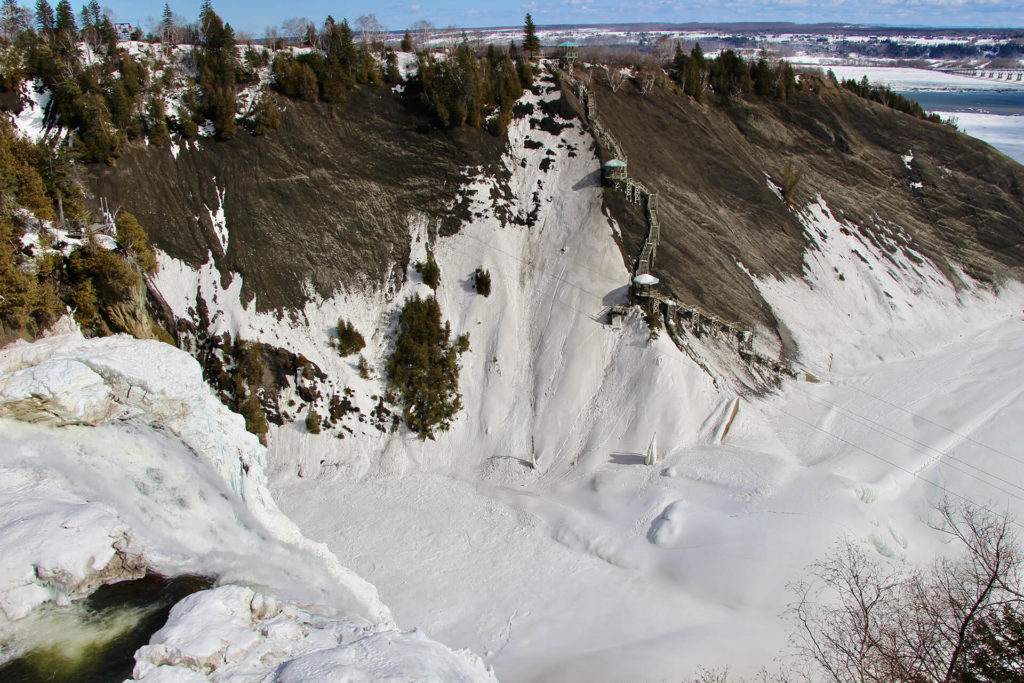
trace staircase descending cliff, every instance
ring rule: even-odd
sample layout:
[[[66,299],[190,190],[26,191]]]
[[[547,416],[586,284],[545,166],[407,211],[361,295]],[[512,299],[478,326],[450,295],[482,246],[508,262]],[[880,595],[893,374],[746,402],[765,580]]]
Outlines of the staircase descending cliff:
[[[601,148],[603,158],[624,163],[615,165],[616,174],[606,174],[605,178],[632,203],[644,205],[647,234],[634,267],[631,290],[635,304],[648,304],[650,309],[657,310],[673,342],[717,381],[714,375],[692,347],[683,329],[699,339],[708,336],[736,345],[736,351],[760,378],[778,382],[783,376],[807,378],[812,376],[795,369],[784,360],[771,358],[753,350],[754,333],[733,322],[727,322],[697,306],[679,303],[655,290],[656,278],[646,277],[653,274],[661,227],[658,212],[658,194],[637,178],[629,176],[628,160],[622,146],[601,120],[594,91],[574,75],[553,67],[561,81],[568,84],[585,111],[585,122]],[[623,310],[611,311],[613,319],[622,316]]]

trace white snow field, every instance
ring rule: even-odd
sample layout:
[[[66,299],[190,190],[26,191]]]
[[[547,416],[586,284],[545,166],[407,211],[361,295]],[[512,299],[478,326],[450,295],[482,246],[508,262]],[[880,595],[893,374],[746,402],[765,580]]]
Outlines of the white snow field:
[[[391,673],[442,680],[488,680],[492,676],[473,655],[452,652],[417,633],[398,633],[375,588],[346,568],[325,547],[307,540],[271,499],[264,472],[265,450],[244,428],[244,420],[221,405],[203,379],[199,365],[191,356],[163,343],[120,337],[87,339],[66,319],[50,336],[32,344],[15,343],[0,352],[0,662],[57,637],[68,648],[89,646],[131,628],[133,616],[125,613],[102,627],[38,608],[47,603],[66,605],[104,583],[140,576],[146,568],[167,575],[193,573],[215,577],[226,586],[194,595],[176,607],[159,638],[140,655],[136,674],[147,680],[219,680],[243,673],[268,675],[281,665],[300,672],[307,664],[328,675],[372,679]],[[310,663],[305,655],[327,648],[332,657]]]
[[[613,239],[617,226],[603,213],[598,163],[590,139],[573,126],[554,136],[519,120],[510,128],[506,167],[512,200],[491,200],[497,181],[477,173],[472,220],[457,234],[432,244],[443,277],[437,296],[454,334],[469,332],[472,349],[461,358],[464,409],[447,432],[425,443],[403,430],[388,435],[352,419],[350,432],[306,433],[301,416],[271,431],[267,470],[277,502],[307,537],[325,542],[342,563],[374,583],[400,626],[415,626],[452,647],[470,648],[507,681],[681,680],[703,665],[749,676],[787,651],[786,585],[844,536],[897,561],[926,562],[941,546],[928,522],[930,504],[947,495],[1024,513],[1020,370],[1024,357],[1024,287],[1009,283],[996,292],[969,280],[955,265],[928,262],[895,224],[883,226],[888,249],[877,246],[818,199],[800,212],[809,237],[803,277],[756,282],[799,344],[801,365],[821,382],[785,381],[780,390],[736,396],[726,376],[711,377],[663,335],[651,342],[641,316],[634,310],[620,331],[603,324],[606,306],[624,301],[629,272]],[[352,388],[352,401],[367,415],[384,388],[381,375],[394,313],[407,296],[431,293],[411,267],[399,289],[349,289],[284,316],[256,313],[255,302],[240,302],[241,278],[221,282],[213,253],[199,270],[161,254],[160,288],[179,316],[203,297],[218,329],[302,352],[329,374],[325,395]],[[341,359],[329,344],[338,317],[349,319],[367,338],[372,378],[359,378],[352,359]],[[425,257],[428,227],[422,217],[410,216],[412,262]],[[724,373],[738,361],[719,347],[697,344],[708,367]],[[473,272],[479,265],[491,271],[493,293],[486,299],[473,291]],[[523,216],[537,208],[536,225],[502,225],[497,210]],[[659,461],[643,464],[652,443]]]

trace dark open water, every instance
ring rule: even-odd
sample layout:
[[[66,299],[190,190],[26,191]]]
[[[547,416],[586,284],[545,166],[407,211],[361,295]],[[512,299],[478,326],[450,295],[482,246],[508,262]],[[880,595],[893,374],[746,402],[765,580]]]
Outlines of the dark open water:
[[[907,91],[899,93],[918,102],[927,111],[987,113],[997,115],[1024,115],[1024,89],[1012,91]]]

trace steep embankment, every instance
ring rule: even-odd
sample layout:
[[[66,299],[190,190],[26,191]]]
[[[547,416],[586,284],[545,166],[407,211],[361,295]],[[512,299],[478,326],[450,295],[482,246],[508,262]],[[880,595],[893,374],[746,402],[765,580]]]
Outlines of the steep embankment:
[[[342,105],[328,105],[284,99],[280,129],[260,138],[244,134],[228,142],[199,141],[185,144],[174,152],[159,148],[132,148],[113,167],[93,166],[87,180],[94,194],[134,213],[147,229],[156,248],[198,267],[212,253],[222,274],[234,271],[243,275],[247,302],[255,294],[258,308],[300,307],[307,300],[306,281],[321,295],[331,295],[340,282],[383,284],[408,261],[408,218],[411,212],[423,212],[443,231],[458,226],[451,207],[465,168],[495,161],[503,141],[477,130],[437,128],[429,117],[406,106],[389,89],[355,89]],[[231,223],[229,240],[223,226],[225,219]]]
[[[620,142],[629,158],[629,173],[660,193],[661,239],[654,271],[664,282],[664,290],[685,303],[695,304],[724,318],[774,328],[778,322],[739,263],[759,277],[802,274],[803,253],[810,240],[797,212],[820,195],[834,214],[871,243],[893,254],[906,247],[930,259],[956,283],[960,277],[948,261],[961,265],[970,277],[995,284],[1020,271],[1024,261],[1024,168],[982,142],[856,96],[828,82],[809,81],[813,86],[791,94],[788,100],[753,96],[725,100],[710,94],[702,105],[672,86],[656,86],[646,97],[629,81],[615,92],[593,79],[601,120]],[[634,260],[647,233],[640,207],[625,202],[619,192],[605,195],[623,229],[623,247]],[[801,175],[790,206],[779,198],[778,186],[793,173]]]

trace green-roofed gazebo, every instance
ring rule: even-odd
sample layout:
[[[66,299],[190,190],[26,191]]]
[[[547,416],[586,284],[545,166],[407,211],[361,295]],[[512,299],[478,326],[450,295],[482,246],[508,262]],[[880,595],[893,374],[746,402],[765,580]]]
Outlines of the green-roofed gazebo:
[[[603,165],[603,178],[608,181],[627,180],[627,163],[620,159],[615,158],[610,160]]]
[[[573,64],[579,57],[579,52],[578,45],[571,41],[565,41],[558,45],[557,52],[559,58],[567,67],[571,69]]]

